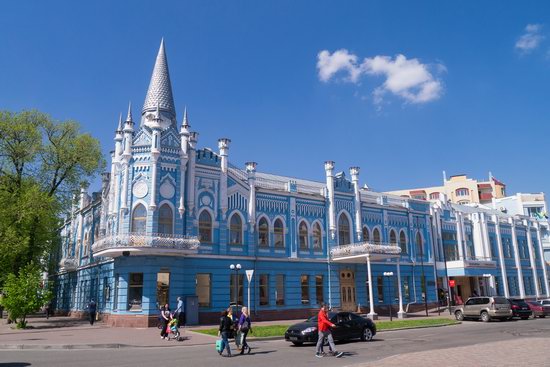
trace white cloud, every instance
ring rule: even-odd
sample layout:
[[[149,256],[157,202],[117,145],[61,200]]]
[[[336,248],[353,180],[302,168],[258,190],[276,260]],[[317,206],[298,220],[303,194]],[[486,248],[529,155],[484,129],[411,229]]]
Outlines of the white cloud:
[[[442,95],[443,89],[441,81],[430,72],[430,68],[427,64],[423,64],[417,59],[408,59],[403,55],[397,55],[394,60],[388,56],[376,56],[372,58],[366,58],[359,65],[357,56],[350,53],[345,48],[331,53],[326,50],[319,52],[317,65],[320,81],[329,82],[337,73],[342,72],[346,75],[343,80],[348,82],[357,83],[362,75],[382,76],[386,78],[383,84],[375,88],[373,92],[373,102],[380,105],[386,92],[398,96],[411,103],[425,103],[437,99]],[[439,74],[447,70],[444,65],[438,64],[434,67]]]
[[[528,24],[525,29],[525,33],[516,41],[515,48],[524,53],[529,53],[538,47],[545,37],[541,33],[542,25],[538,24]]]

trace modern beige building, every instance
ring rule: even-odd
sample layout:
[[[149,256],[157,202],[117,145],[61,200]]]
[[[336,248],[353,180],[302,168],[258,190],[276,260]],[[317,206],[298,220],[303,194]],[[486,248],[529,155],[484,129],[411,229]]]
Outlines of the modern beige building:
[[[469,204],[473,203],[484,204],[491,204],[494,199],[499,199],[506,196],[505,189],[506,185],[490,175],[489,180],[485,181],[480,181],[475,179],[469,178],[464,174],[451,176],[448,180],[445,176],[444,181],[442,186],[437,186],[391,191],[387,193],[406,197],[424,200],[443,200],[458,204]]]

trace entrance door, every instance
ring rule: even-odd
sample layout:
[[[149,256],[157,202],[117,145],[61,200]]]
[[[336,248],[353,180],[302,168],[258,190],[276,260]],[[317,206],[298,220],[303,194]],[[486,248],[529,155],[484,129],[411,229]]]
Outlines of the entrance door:
[[[350,311],[354,312],[357,308],[356,300],[356,296],[355,279],[354,272],[350,270],[345,270],[340,272],[340,285],[341,303],[341,307],[342,311]]]

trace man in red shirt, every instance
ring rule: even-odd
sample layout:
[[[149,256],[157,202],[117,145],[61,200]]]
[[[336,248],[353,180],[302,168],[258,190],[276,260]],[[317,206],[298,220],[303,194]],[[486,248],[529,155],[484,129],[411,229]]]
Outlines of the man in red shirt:
[[[338,352],[336,350],[332,334],[330,328],[338,327],[328,319],[328,307],[326,304],[322,304],[321,308],[318,314],[318,340],[316,346],[316,357],[321,358],[325,356],[321,351],[325,338],[327,338],[332,351],[332,355],[338,358],[342,356],[344,352]]]

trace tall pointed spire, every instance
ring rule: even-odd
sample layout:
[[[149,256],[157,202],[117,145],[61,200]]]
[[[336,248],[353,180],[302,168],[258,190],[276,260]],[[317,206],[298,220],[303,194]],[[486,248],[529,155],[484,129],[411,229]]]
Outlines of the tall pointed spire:
[[[123,128],[122,130],[122,113],[121,111],[119,115],[119,119],[118,126],[116,132],[122,132]]]
[[[175,118],[175,110],[173,96],[164,44],[164,40],[162,38],[148,90],[143,107],[142,113],[149,111],[154,111],[158,106],[161,110],[169,113],[171,118]]]
[[[188,116],[187,107],[185,106],[184,112],[184,116],[182,124],[182,128],[185,127],[185,128],[189,128],[190,126],[188,122]]]
[[[126,122],[133,122],[131,108],[131,102],[129,102],[128,111],[127,115]]]

